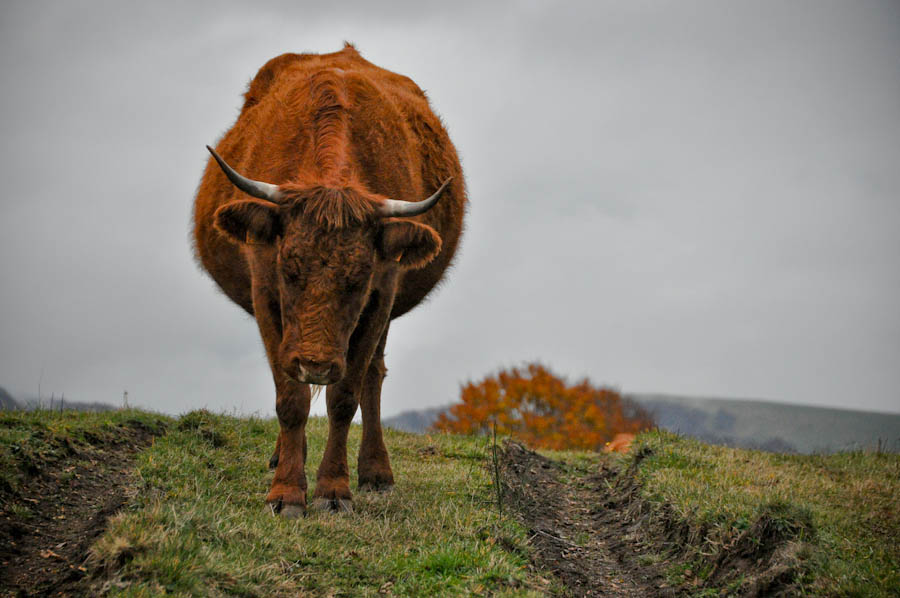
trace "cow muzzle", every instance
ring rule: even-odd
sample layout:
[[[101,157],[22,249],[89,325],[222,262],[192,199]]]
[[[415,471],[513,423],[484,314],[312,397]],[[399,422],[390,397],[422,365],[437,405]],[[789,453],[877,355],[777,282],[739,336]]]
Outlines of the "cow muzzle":
[[[312,358],[295,354],[285,361],[283,368],[289,377],[303,383],[325,385],[336,383],[343,377],[345,368],[343,359],[335,358]]]

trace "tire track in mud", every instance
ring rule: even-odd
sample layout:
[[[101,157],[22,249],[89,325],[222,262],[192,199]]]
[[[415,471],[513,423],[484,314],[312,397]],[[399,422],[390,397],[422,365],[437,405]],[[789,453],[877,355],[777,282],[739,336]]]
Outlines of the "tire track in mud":
[[[601,597],[650,598],[676,595],[676,591],[667,585],[661,573],[652,567],[641,567],[620,553],[629,549],[623,539],[629,535],[627,522],[597,518],[597,507],[605,501],[595,476],[581,472],[568,471],[565,465],[542,456],[515,442],[507,441],[503,448],[499,465],[504,504],[512,507],[531,535],[532,559],[535,565],[554,574],[566,588],[566,594],[582,597]]]

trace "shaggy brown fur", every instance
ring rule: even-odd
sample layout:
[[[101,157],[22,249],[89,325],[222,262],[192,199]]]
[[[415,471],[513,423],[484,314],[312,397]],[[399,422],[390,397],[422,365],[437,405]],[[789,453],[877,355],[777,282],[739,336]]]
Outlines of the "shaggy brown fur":
[[[326,397],[330,426],[325,454],[318,471],[314,497],[330,508],[347,507],[351,498],[346,453],[347,431],[358,406],[362,408],[363,434],[358,463],[359,488],[388,489],[394,482],[380,423],[380,393],[385,370],[383,357],[390,320],[412,309],[438,284],[452,259],[461,233],[466,199],[461,168],[454,147],[422,91],[409,79],[370,64],[349,44],[342,51],[326,55],[286,54],[268,61],[251,81],[239,119],[218,144],[217,152],[242,175],[277,185],[284,199],[276,203],[250,198],[235,188],[210,159],[194,203],[194,232],[197,257],[225,294],[257,319],[275,383],[280,432],[272,462],[277,467],[267,501],[284,515],[295,515],[306,509],[305,428],[309,409],[311,380],[328,384]],[[415,218],[379,218],[376,211],[385,198],[420,202],[451,176],[454,181],[434,208]]]

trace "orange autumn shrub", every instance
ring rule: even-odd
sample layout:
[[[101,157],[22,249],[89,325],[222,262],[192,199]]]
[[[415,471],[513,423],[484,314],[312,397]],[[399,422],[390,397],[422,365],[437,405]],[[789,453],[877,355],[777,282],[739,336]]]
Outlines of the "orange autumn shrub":
[[[523,367],[503,370],[476,383],[468,382],[461,390],[461,401],[439,417],[432,426],[433,430],[464,434],[488,434],[495,425],[497,434],[514,436],[533,448],[599,450],[618,433],[636,433],[654,426],[650,414],[612,389],[594,387],[587,378],[571,385],[541,364],[533,363]]]

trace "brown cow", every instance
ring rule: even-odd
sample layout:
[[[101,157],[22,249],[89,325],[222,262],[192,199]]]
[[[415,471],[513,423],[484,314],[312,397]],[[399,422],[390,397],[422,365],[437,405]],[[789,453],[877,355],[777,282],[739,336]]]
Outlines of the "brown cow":
[[[394,481],[380,422],[380,392],[385,373],[384,352],[390,321],[413,309],[437,285],[452,260],[461,234],[466,200],[462,170],[454,147],[422,90],[410,79],[370,64],[349,43],[339,52],[324,55],[284,54],[265,63],[250,84],[237,122],[223,137],[207,166],[194,205],[194,233],[198,260],[228,297],[256,318],[274,379],[280,431],[271,464],[276,469],[267,501],[275,512],[294,518],[306,509],[306,425],[310,403],[310,383],[325,385],[329,433],[313,496],[317,508],[349,509],[351,504],[346,448],[349,423],[361,405],[363,431],[358,460],[359,489],[389,490]]]

